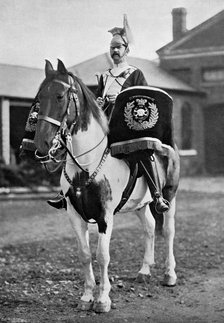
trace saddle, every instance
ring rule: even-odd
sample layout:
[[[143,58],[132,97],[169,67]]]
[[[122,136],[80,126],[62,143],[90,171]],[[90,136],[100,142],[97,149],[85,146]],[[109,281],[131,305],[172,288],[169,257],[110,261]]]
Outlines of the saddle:
[[[121,201],[115,209],[114,214],[118,212],[127,201],[133,190],[138,176],[144,175],[152,195],[152,196],[160,198],[162,189],[159,180],[153,155],[155,151],[160,155],[171,158],[175,156],[173,135],[172,116],[173,100],[165,91],[156,88],[145,86],[134,86],[122,91],[117,97],[111,117],[109,126],[110,130],[109,137],[109,144],[112,156],[126,161],[130,168],[130,175],[128,183],[122,195]]]

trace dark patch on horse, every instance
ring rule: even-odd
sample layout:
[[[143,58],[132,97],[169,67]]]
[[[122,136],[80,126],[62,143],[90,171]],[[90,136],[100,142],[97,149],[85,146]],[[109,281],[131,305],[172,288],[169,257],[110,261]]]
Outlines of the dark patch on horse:
[[[76,175],[73,179],[73,183],[66,194],[69,198],[72,204],[75,209],[86,222],[89,222],[90,219],[94,219],[98,225],[98,229],[100,233],[106,233],[107,225],[105,220],[106,208],[106,203],[112,199],[112,193],[110,185],[108,180],[105,176],[103,180],[98,182],[94,181],[86,186],[85,183],[88,179],[88,173],[83,172]]]

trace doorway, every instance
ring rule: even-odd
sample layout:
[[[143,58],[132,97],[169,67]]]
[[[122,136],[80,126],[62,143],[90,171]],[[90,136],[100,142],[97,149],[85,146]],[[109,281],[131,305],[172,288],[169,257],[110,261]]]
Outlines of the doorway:
[[[207,107],[204,111],[205,131],[205,164],[207,172],[214,175],[224,174],[224,103],[221,105],[215,105]]]

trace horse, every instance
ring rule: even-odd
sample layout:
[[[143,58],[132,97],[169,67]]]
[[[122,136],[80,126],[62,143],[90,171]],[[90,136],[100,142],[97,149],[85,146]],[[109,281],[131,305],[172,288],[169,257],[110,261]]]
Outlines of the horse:
[[[68,71],[62,61],[58,60],[57,69],[55,71],[50,61],[46,60],[45,69],[45,78],[39,87],[38,96],[40,106],[34,141],[37,148],[36,155],[44,162],[59,162],[63,163],[60,181],[61,187],[67,202],[67,213],[73,227],[78,244],[79,254],[85,278],[84,289],[78,307],[82,310],[88,310],[92,309],[97,313],[110,311],[111,307],[110,291],[111,285],[108,275],[108,267],[110,260],[109,248],[113,225],[114,211],[121,199],[122,194],[128,182],[130,172],[130,168],[126,161],[112,156],[108,143],[108,136],[109,130],[107,117],[97,103],[94,95],[80,79]],[[163,232],[165,239],[165,249],[166,255],[164,279],[163,284],[169,286],[175,286],[177,278],[175,271],[176,264],[173,249],[175,230],[176,191],[178,184],[179,160],[177,147],[173,151],[175,157],[171,160],[167,157],[164,163],[164,157],[155,150],[154,154],[163,192],[169,200],[170,208],[164,215]],[[134,212],[140,220],[144,233],[145,251],[141,267],[137,275],[137,281],[147,280],[151,275],[150,268],[154,263],[155,220],[149,206],[152,201],[152,197],[144,176],[139,176],[137,180],[131,196],[118,213]],[[89,223],[96,223],[98,227],[98,242],[96,256],[100,271],[100,280],[99,289],[96,298],[94,290],[96,286],[92,264],[89,243]]]

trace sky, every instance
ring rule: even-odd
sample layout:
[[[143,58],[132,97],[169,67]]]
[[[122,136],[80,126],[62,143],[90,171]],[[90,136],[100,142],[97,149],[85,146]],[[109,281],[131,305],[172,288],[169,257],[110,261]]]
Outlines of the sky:
[[[54,66],[59,57],[67,67],[80,63],[103,53],[108,52],[111,36],[108,30],[115,26],[122,27],[123,23],[123,14],[126,13],[134,38],[134,43],[131,49],[130,55],[142,58],[153,59],[157,58],[156,50],[163,46],[172,40],[172,17],[171,12],[173,8],[184,7],[187,11],[187,29],[191,29],[224,9],[224,0],[0,0],[0,41],[1,45],[0,56],[0,63],[26,66],[38,68],[44,68],[45,59],[50,60]]]

